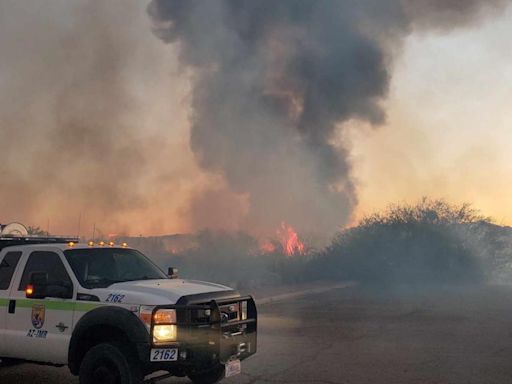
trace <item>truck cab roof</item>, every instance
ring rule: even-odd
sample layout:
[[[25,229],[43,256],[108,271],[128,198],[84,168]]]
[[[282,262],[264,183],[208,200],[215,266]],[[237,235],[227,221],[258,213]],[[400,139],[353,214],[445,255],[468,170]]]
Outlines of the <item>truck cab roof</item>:
[[[230,291],[235,292],[231,288],[218,284],[200,281],[177,279],[169,279],[162,270],[134,248],[128,247],[126,243],[119,244],[107,243],[77,243],[78,239],[72,238],[56,237],[50,238],[34,237],[0,238],[0,260],[6,253],[23,251],[26,255],[21,261],[20,269],[26,263],[30,255],[36,255],[36,258],[43,257],[48,257],[47,252],[55,252],[63,254],[62,262],[66,265],[68,274],[79,283],[81,293],[96,294],[102,302],[109,294],[115,293],[124,297],[124,303],[150,305],[174,304],[183,296],[213,292]],[[138,270],[133,269],[136,262],[132,257],[135,253],[147,261],[147,265],[152,265],[159,272]],[[122,266],[131,269],[129,277],[124,270],[123,276],[118,276],[120,263],[126,263]],[[130,254],[131,262],[123,257],[117,259],[116,254]],[[90,280],[98,279],[97,283]]]

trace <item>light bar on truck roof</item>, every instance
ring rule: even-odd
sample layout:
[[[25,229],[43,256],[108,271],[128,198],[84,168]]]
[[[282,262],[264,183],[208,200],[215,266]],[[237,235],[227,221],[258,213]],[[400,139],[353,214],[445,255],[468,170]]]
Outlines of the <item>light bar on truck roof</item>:
[[[88,246],[91,247],[95,246],[96,244],[101,247],[103,247],[107,245],[107,243],[104,241],[100,241],[97,243],[96,243],[93,241],[88,241]],[[111,241],[109,242],[108,242],[108,246],[113,247],[117,246],[116,245],[115,242]],[[127,246],[129,245],[125,242],[122,242],[119,246],[125,248],[129,247]]]
[[[52,237],[26,236],[21,237],[19,236],[4,236],[0,238],[0,250],[6,247],[22,245],[48,244],[63,244],[78,243],[80,238],[72,237],[68,237],[50,236]]]

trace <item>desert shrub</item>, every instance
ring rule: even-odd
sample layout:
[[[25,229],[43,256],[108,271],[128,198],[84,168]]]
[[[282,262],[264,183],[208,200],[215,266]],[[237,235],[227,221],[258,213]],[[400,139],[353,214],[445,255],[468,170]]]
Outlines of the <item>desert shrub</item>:
[[[461,229],[488,222],[488,218],[482,216],[468,205],[451,205],[443,200],[431,200],[425,198],[413,205],[393,205],[382,213],[377,213],[366,217],[355,227],[342,231],[327,248],[320,252],[309,264],[308,268],[313,276],[334,279],[353,279],[370,284],[427,284],[477,282],[482,280],[483,272],[480,260]]]

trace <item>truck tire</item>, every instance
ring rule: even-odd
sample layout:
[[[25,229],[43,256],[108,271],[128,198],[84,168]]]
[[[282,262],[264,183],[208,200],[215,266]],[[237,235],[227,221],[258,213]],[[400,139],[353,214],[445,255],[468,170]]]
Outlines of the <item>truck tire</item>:
[[[129,349],[121,343],[102,343],[91,348],[85,355],[79,370],[79,384],[139,384],[143,382],[143,377],[140,366]]]
[[[188,376],[191,381],[195,384],[214,384],[220,382],[224,378],[225,372],[223,365],[219,364],[219,365],[208,371],[198,374],[192,374]]]

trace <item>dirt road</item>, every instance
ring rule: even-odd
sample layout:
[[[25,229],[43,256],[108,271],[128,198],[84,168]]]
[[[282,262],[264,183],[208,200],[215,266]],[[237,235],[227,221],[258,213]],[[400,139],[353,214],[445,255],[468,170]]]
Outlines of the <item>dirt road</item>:
[[[399,293],[381,293],[369,292],[357,286],[266,304],[260,307],[259,353],[243,364],[243,375],[223,381],[227,384],[288,383],[332,384],[337,383],[357,384],[376,383],[408,384],[423,383],[433,384],[512,383],[512,287],[487,287],[483,289],[463,288],[416,292],[406,289]],[[78,383],[68,373],[66,368],[56,368],[22,365],[17,367],[0,369],[0,384],[28,383]],[[189,382],[184,379],[170,379],[161,383],[168,384]]]

